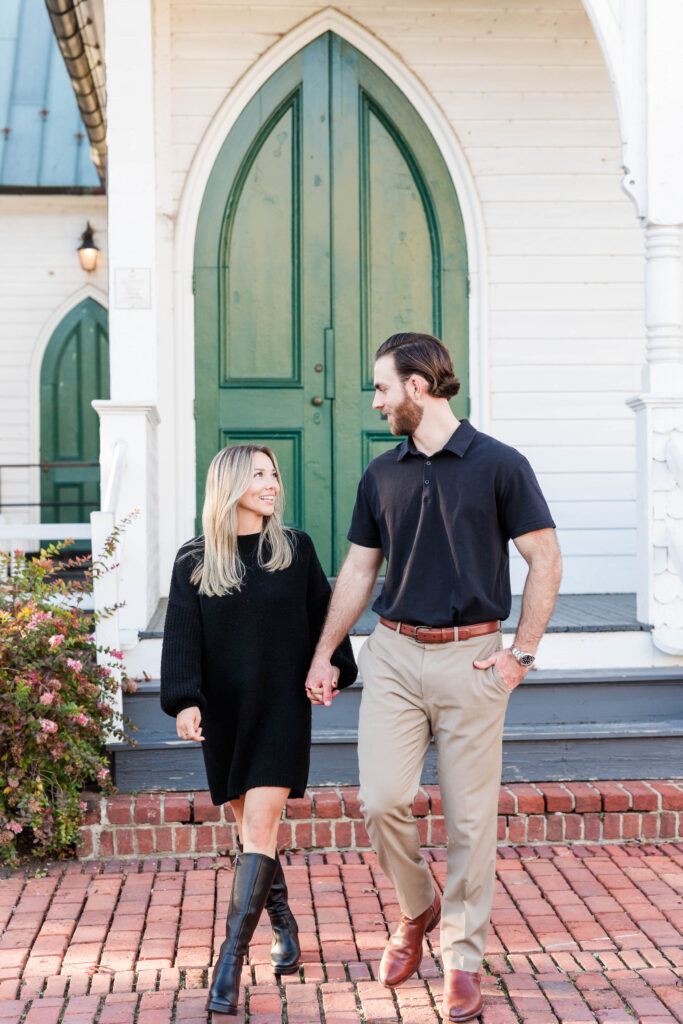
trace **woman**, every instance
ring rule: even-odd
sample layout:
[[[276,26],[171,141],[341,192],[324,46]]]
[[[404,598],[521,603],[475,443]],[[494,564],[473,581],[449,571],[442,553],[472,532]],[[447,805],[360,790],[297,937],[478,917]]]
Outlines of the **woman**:
[[[179,737],[201,742],[213,804],[232,803],[242,845],[236,861],[226,932],[212,980],[208,1009],[236,1015],[243,957],[265,905],[274,931],[270,962],[276,974],[296,972],[300,954],[296,924],[287,901],[287,890],[276,847],[278,824],[287,797],[303,797],[308,778],[312,710],[303,685],[328,607],[330,588],[308,535],[282,525],[282,487],[275,455],[267,446],[243,445],[221,449],[208,468],[203,516],[203,536],[182,546],[175,559],[165,625],[161,671],[162,709],[175,717]],[[352,684],[357,673],[348,637],[335,654],[339,689]]]

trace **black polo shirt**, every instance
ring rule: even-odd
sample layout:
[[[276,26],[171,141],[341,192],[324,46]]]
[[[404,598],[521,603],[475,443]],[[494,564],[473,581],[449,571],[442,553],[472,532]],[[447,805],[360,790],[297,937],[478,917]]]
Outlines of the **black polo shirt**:
[[[430,626],[465,625],[509,617],[511,605],[508,544],[511,538],[555,525],[530,463],[518,451],[478,431],[464,418],[442,450],[428,457],[416,449],[411,437],[372,461],[361,478],[348,538],[351,542],[365,547],[382,548],[387,561],[387,575],[381,592],[373,607],[377,613],[391,620]]]

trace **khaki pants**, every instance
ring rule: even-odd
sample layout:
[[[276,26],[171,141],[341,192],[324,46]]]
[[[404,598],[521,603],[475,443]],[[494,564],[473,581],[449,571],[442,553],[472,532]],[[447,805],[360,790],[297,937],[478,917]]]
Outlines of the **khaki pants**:
[[[382,869],[396,888],[401,910],[409,919],[419,916],[434,900],[434,884],[420,849],[420,839],[410,808],[418,790],[423,763],[432,735],[436,743],[441,793],[448,841],[447,874],[442,906],[441,947],[444,969],[479,970],[484,953],[493,897],[497,826],[497,807],[501,774],[503,724],[510,692],[496,669],[478,670],[472,664],[475,659],[484,659],[501,647],[501,633],[445,644],[420,644],[380,624],[362,647],[358,661],[364,684],[359,723],[360,802],[368,831]]]

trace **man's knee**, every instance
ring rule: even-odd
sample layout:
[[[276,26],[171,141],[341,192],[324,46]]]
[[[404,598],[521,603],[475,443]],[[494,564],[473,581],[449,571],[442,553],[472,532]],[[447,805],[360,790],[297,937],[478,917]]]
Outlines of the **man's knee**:
[[[377,824],[394,819],[404,819],[410,815],[410,809],[413,798],[391,787],[360,788],[359,797],[360,808],[366,824]]]

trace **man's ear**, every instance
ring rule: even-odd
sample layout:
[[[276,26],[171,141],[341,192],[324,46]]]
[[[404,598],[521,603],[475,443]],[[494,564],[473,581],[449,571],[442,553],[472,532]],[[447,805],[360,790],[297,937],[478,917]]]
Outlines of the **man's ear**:
[[[425,378],[424,378],[418,374],[412,374],[406,383],[409,396],[414,400],[419,400],[429,393],[429,385]]]

